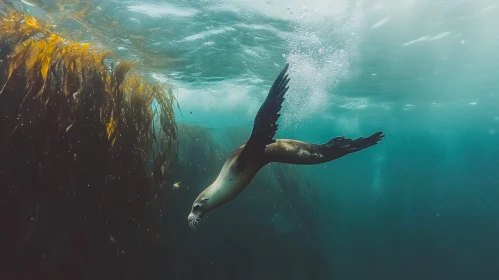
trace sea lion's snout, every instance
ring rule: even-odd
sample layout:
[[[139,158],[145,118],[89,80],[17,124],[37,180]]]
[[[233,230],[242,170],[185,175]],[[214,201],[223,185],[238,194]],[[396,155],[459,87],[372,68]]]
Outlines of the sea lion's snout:
[[[187,218],[189,222],[195,219],[196,219],[197,216],[193,213],[191,212],[188,216],[188,218]]]
[[[194,228],[196,224],[200,221],[205,212],[209,211],[208,210],[207,204],[208,198],[204,198],[200,199],[197,199],[195,203],[193,205],[190,214],[189,214],[187,219],[190,227]]]
[[[192,228],[194,228],[196,224],[200,221],[203,214],[202,212],[198,211],[197,211],[193,209],[188,216],[187,221],[188,219],[189,226]]]
[[[200,216],[202,215],[194,213],[191,211],[188,216],[188,218],[187,218],[190,223],[192,221],[198,219],[202,218]]]

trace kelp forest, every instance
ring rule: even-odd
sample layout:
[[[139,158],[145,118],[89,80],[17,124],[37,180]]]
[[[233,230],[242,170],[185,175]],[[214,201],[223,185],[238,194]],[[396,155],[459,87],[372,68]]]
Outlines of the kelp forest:
[[[161,238],[158,232],[157,199],[166,178],[170,175],[177,156],[177,132],[173,110],[174,99],[171,90],[147,82],[134,72],[131,62],[113,60],[107,57],[107,52],[93,48],[90,44],[69,41],[50,31],[50,27],[40,20],[25,14],[11,12],[5,15],[0,22],[0,159],[0,220],[5,226],[0,233],[3,272],[7,271],[3,278],[16,277],[25,279],[34,277],[45,271],[50,279],[84,276],[93,271],[112,271],[116,278],[114,265],[121,267],[123,263],[138,257],[145,252],[144,248],[154,249]],[[34,264],[35,269],[25,269],[27,264]]]

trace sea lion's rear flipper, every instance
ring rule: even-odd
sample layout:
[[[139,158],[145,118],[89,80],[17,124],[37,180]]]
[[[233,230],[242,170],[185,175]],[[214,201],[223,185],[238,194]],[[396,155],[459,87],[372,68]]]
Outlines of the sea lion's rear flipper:
[[[278,127],[277,123],[276,123],[280,116],[279,112],[281,110],[284,99],[284,95],[288,89],[287,85],[289,81],[288,75],[286,74],[289,64],[287,63],[275,80],[270,90],[266,99],[260,108],[255,118],[252,133],[239,157],[239,162],[247,162],[248,157],[259,157],[263,156],[266,146],[275,142],[274,137],[277,131]]]
[[[326,143],[319,145],[293,140],[285,139],[279,139],[274,143],[267,146],[265,153],[266,163],[275,162],[294,164],[299,164],[310,165],[319,164],[331,161],[352,153],[362,150],[375,145],[385,136],[382,132],[377,132],[366,138],[362,137],[355,139],[341,137],[337,137],[332,139]]]

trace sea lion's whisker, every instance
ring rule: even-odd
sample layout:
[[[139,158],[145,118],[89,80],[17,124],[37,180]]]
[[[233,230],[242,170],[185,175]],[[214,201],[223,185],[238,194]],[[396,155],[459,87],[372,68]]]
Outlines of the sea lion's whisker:
[[[190,228],[195,228],[195,225],[198,224],[201,219],[198,215],[193,216],[189,221],[189,224]]]

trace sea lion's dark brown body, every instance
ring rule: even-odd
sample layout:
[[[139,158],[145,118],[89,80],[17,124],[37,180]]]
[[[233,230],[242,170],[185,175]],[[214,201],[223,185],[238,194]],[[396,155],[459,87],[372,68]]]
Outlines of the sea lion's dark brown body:
[[[277,130],[277,121],[289,80],[288,75],[285,75],[289,64],[287,64],[274,82],[264,103],[256,116],[252,133],[248,141],[237,149],[229,156],[215,181],[199,195],[193,204],[188,220],[191,226],[198,222],[202,215],[222,205],[231,200],[236,196],[248,185],[259,170],[270,162],[305,165],[315,165],[331,161],[349,154],[377,144],[384,136],[382,132],[378,132],[366,138],[351,139],[342,137],[337,137],[323,144],[315,144],[289,139],[273,139]]]

